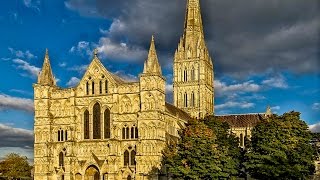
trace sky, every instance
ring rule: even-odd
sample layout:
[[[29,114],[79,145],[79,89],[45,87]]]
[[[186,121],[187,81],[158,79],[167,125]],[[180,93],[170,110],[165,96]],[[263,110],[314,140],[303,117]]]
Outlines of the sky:
[[[32,161],[33,155],[33,132],[34,114],[32,85],[37,82],[37,75],[41,69],[46,48],[48,48],[52,68],[58,85],[64,88],[76,86],[92,59],[93,50],[97,48],[102,62],[108,70],[128,81],[136,81],[143,68],[143,63],[146,59],[151,37],[154,34],[160,63],[166,80],[167,101],[172,103],[172,70],[173,56],[183,29],[186,0],[53,0],[11,0],[0,2],[0,142],[0,159],[10,152],[16,152],[26,156]],[[280,115],[292,110],[301,112],[301,118],[308,123],[312,132],[320,131],[320,6],[318,0],[243,0],[239,1],[227,0],[201,0],[202,13],[206,42],[213,60],[214,67],[215,109],[216,114],[264,113],[269,105],[273,112]]]

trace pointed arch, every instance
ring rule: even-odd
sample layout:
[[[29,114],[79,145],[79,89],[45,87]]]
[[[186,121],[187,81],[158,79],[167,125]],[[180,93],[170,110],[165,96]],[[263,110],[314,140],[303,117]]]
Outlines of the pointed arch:
[[[187,92],[185,92],[184,97],[184,107],[188,107],[188,96]]]
[[[132,150],[130,156],[130,165],[132,166],[136,165],[136,163],[135,158],[136,154],[135,150]]]
[[[195,95],[193,91],[191,94],[191,101],[190,105],[193,107],[195,107]]]
[[[99,94],[102,94],[102,81],[100,79],[99,84]]]
[[[127,149],[124,153],[124,166],[130,165],[129,164],[129,152]]]
[[[183,73],[184,80],[183,78],[184,82],[186,82],[188,81],[188,72],[186,67],[184,70],[184,75]]]
[[[101,139],[101,117],[100,119],[101,115],[101,108],[99,103],[96,103],[93,107],[93,139]]]
[[[90,138],[89,135],[89,111],[87,110],[85,110],[84,115],[84,139],[89,139]]]
[[[64,154],[65,153],[61,152],[59,154],[59,167],[64,167]]]
[[[94,96],[95,92],[95,83],[96,82],[92,81],[92,93]]]
[[[108,91],[108,80],[106,80],[105,83],[105,92],[107,95]]]
[[[104,138],[106,139],[111,138],[111,127],[110,114],[110,110],[107,108],[104,112]]]
[[[89,95],[89,82],[87,80],[86,85],[86,94]]]
[[[191,80],[194,81],[195,81],[195,70],[194,66],[192,66],[191,71]]]

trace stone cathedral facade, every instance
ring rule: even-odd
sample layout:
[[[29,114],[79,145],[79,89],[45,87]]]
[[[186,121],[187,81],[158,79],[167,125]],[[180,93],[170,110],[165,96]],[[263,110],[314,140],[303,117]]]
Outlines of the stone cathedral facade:
[[[95,51],[92,61],[82,79],[76,87],[64,89],[57,86],[51,69],[48,51],[46,52],[42,70],[34,87],[35,120],[34,129],[35,136],[34,151],[34,180],[104,180],[159,179],[158,175],[152,171],[161,166],[162,152],[168,139],[179,138],[178,130],[184,127],[185,123],[192,118],[201,118],[214,113],[213,63],[205,43],[199,0],[187,0],[184,32],[181,38],[174,56],[173,78],[174,86],[174,106],[165,101],[165,89],[166,81],[162,74],[156,51],[154,38],[152,37],[149,53],[144,64],[144,71],[140,74],[138,82],[126,82],[110,72],[104,67]],[[255,114],[253,115],[231,115],[218,117],[223,121],[230,123],[233,131],[241,138],[245,136],[250,136],[250,130],[259,119],[263,118],[264,114]]]

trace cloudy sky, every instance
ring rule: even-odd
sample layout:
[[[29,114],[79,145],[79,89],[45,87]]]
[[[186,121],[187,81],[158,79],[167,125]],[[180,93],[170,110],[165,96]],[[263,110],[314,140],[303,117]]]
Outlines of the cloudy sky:
[[[54,0],[11,0],[0,2],[0,77],[0,159],[8,152],[15,151],[32,158],[33,124],[33,91],[32,86],[42,65],[45,49],[48,48],[53,69],[58,85],[62,87],[71,87],[76,85],[90,62],[94,48],[99,48],[101,60],[107,69],[129,81],[135,81],[142,70],[151,36],[155,35],[158,53],[163,72],[167,80],[167,99],[170,103],[172,96],[172,57],[182,33],[186,0]],[[216,114],[228,114],[264,112],[269,104],[274,112],[280,114],[293,110],[301,112],[302,119],[306,121],[314,131],[320,130],[320,14],[319,0],[243,0],[239,1],[227,0],[201,0],[206,41],[215,67],[215,89],[216,93],[215,106]]]

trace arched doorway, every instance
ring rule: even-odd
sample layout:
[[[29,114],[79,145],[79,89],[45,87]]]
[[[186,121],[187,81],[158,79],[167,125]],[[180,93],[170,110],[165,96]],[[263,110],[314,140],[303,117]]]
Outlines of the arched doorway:
[[[85,172],[85,180],[100,180],[100,173],[97,167],[93,165],[91,166],[89,166]]]

